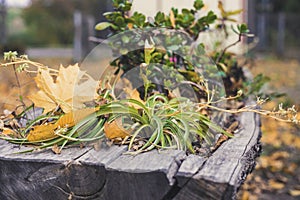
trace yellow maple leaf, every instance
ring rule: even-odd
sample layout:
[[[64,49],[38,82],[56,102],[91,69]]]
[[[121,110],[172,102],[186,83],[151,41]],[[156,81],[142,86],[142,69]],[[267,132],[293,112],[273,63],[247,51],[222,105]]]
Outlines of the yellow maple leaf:
[[[80,70],[78,64],[75,65],[71,65],[67,67],[60,66],[58,73],[56,78],[51,75],[49,68],[40,68],[38,74],[35,79],[37,86],[40,90],[36,93],[29,96],[29,99],[34,102],[35,106],[44,108],[44,113],[48,113],[58,107],[60,107],[65,113],[69,113],[73,110],[84,108],[84,102],[92,101],[96,96],[96,89],[98,82],[89,77],[88,79],[83,81],[83,77],[86,77],[85,72]]]

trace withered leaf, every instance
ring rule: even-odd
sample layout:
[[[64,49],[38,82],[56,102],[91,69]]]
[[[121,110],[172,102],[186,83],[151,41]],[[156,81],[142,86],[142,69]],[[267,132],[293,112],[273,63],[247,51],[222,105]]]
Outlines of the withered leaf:
[[[289,193],[291,196],[296,197],[296,196],[300,196],[300,190],[290,190]]]
[[[45,140],[52,139],[58,136],[55,134],[55,130],[57,127],[57,125],[55,124],[44,124],[42,125],[38,125],[33,128],[33,130],[31,130],[27,137],[27,140],[30,142],[35,142]]]
[[[18,135],[15,131],[9,128],[3,127],[2,130],[2,132],[1,132],[3,135],[17,137]]]
[[[71,127],[75,125],[80,121],[97,110],[96,108],[84,108],[86,109],[82,109],[70,112],[66,114],[59,118],[59,119],[55,124],[58,126],[56,127],[66,128]]]
[[[97,110],[97,108],[85,108],[85,109],[73,111],[68,113],[64,115],[54,124],[48,124],[38,125],[33,128],[28,135],[27,138],[28,141],[33,142],[44,140],[51,139],[58,137],[55,133],[55,129],[56,130],[60,128],[66,128],[71,127],[75,125],[84,118],[86,117]]]
[[[276,181],[272,179],[268,181],[269,185],[272,189],[274,189],[278,190],[284,188],[285,185],[283,183]]]
[[[61,148],[59,148],[57,144],[56,144],[52,146],[51,150],[56,154],[60,154],[61,152]]]
[[[124,88],[125,93],[126,93],[128,98],[131,99],[137,100],[138,101],[142,103],[142,104],[146,104],[145,103],[140,97],[140,93],[136,90],[138,89],[131,90],[133,89],[128,88]],[[140,108],[138,105],[130,103],[129,101],[128,104],[128,105],[133,107],[137,109]]]
[[[122,123],[121,118],[119,118],[109,123],[105,123],[104,127],[104,131],[107,138],[110,139],[120,138],[124,139],[125,137],[130,135],[130,132],[123,127]]]
[[[35,106],[44,108],[44,113],[47,113],[53,110],[59,106],[65,113],[69,113],[73,110],[79,109],[85,107],[84,102],[90,101],[94,99],[96,94],[97,81],[90,78],[82,82],[84,75],[85,77],[85,72],[80,70],[78,64],[75,65],[71,65],[66,68],[61,66],[57,75],[56,79],[51,76],[49,68],[40,68],[38,74],[35,78],[35,82],[40,90],[36,93],[29,96],[28,98],[34,102]]]
[[[175,20],[176,22],[174,13],[171,9],[170,14],[170,21],[173,28],[177,27],[176,26]]]

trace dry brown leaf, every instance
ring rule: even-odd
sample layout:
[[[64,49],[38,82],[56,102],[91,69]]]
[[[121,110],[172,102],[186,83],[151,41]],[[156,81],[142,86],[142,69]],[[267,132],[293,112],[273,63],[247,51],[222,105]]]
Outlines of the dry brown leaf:
[[[4,127],[4,122],[1,118],[0,120],[0,129],[1,131]]]
[[[289,190],[289,194],[294,197],[299,196],[300,196],[300,190]]]
[[[277,160],[285,159],[290,157],[290,154],[288,152],[284,151],[278,151],[274,153],[270,156],[270,159]]]
[[[69,112],[71,113],[68,113],[59,118],[59,120],[55,123],[58,127],[65,128],[71,127],[75,126],[75,119],[74,112]]]
[[[8,136],[17,136],[18,135],[14,130],[4,127],[2,129],[2,134]]]
[[[96,108],[86,108],[84,109],[73,111],[64,115],[55,123],[57,127],[66,128],[71,127],[75,125],[80,121],[97,110]]]
[[[27,137],[27,140],[30,142],[35,142],[50,139],[57,137],[54,130],[58,127],[57,126],[56,124],[42,124],[44,125],[39,125],[34,127],[33,130],[31,130]]]
[[[244,191],[242,195],[242,196],[241,200],[249,200],[250,196],[250,193],[248,191]]]
[[[296,169],[297,169],[298,165],[295,163],[289,163],[289,165],[284,168],[284,172],[290,174],[294,174]]]
[[[225,135],[221,135],[218,139],[215,145],[212,149],[213,151],[220,147],[221,146],[223,142],[227,141],[229,138],[229,137]],[[232,123],[226,131],[227,133],[234,134],[234,131],[239,127],[239,123],[240,122],[236,121]]]
[[[55,135],[55,130],[58,128],[66,128],[71,127],[73,126],[84,118],[99,109],[95,108],[86,108],[84,109],[75,111],[68,113],[64,115],[54,124],[46,124],[35,126],[30,132],[27,137],[27,141],[33,142],[50,139],[57,137],[56,133]]]
[[[122,139],[130,135],[130,133],[127,129],[126,131],[122,125],[121,119],[120,118],[115,120],[110,123],[105,123],[104,127],[104,131],[107,138],[109,139],[122,138]]]
[[[284,188],[285,185],[283,183],[275,181],[275,180],[272,179],[268,181],[269,186],[273,189],[279,190],[280,189]]]
[[[96,94],[97,81],[90,78],[83,82],[81,82],[86,72],[80,71],[78,64],[75,65],[71,65],[66,68],[62,66],[60,68],[57,76],[55,80],[51,75],[49,68],[43,68],[39,69],[39,72],[35,79],[36,84],[40,90],[36,93],[29,96],[29,99],[34,102],[35,106],[44,108],[44,113],[47,113],[53,110],[59,106],[65,113],[69,113],[73,110],[84,108],[84,103],[92,100],[95,98]]]
[[[128,88],[124,88],[125,93],[126,93],[128,98],[131,99],[137,100],[138,101],[142,103],[142,104],[146,104],[145,103],[140,97],[140,95],[138,91],[136,90],[138,89],[131,90],[133,89]],[[133,104],[129,102],[128,101],[128,105],[133,107],[137,109],[140,108],[140,107],[135,104]]]
[[[51,150],[56,154],[60,154],[61,152],[61,148],[59,148],[57,144],[56,144],[52,146]]]
[[[170,13],[170,21],[173,28],[175,28],[176,27],[175,18],[174,12],[171,10]]]

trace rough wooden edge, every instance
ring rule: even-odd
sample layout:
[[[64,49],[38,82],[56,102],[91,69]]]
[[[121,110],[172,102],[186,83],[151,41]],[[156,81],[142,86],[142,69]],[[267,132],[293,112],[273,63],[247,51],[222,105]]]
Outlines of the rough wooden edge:
[[[4,141],[0,141],[1,148],[0,153],[0,182],[2,186],[0,193],[0,199],[36,199],[64,199],[68,198],[79,199],[161,199],[232,199],[245,178],[253,169],[255,165],[255,159],[260,153],[260,123],[259,116],[253,113],[242,113],[241,118],[242,129],[234,138],[227,141],[208,158],[204,158],[193,155],[186,156],[183,151],[152,151],[135,156],[125,155],[126,147],[113,146],[109,148],[103,148],[97,151],[90,147],[81,149],[77,148],[65,149],[61,155],[55,155],[51,151],[29,154],[10,154],[21,150],[15,146]]]
[[[255,166],[256,159],[260,154],[261,150],[260,137],[261,139],[260,123],[260,119],[258,115],[253,113],[243,113],[241,116],[241,122],[243,130],[236,134],[234,139],[229,140],[218,149],[211,157],[206,160],[204,164],[195,175],[187,180],[186,183],[176,195],[174,199],[197,199],[201,196],[201,199],[234,199],[238,189],[241,185],[249,173],[251,173]],[[178,179],[182,178],[180,175]]]

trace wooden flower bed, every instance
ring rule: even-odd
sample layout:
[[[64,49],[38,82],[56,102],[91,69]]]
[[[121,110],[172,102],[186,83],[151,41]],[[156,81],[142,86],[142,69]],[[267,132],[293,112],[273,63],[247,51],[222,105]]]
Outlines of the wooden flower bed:
[[[260,117],[254,113],[242,113],[240,117],[241,129],[233,138],[223,143],[210,157],[206,158],[194,155],[187,155],[182,151],[170,150],[160,151],[154,150],[134,156],[122,154],[126,151],[126,146],[120,146],[103,147],[96,151],[94,147],[76,148],[67,148],[59,155],[54,154],[51,150],[26,154],[12,154],[26,149],[0,140],[0,180],[1,186],[0,199],[84,199],[98,199],[117,200],[122,199],[139,200],[176,199],[180,200],[189,199],[229,199],[234,198],[240,186],[255,166],[255,159],[259,155],[261,147],[259,140],[261,136],[260,127]]]

